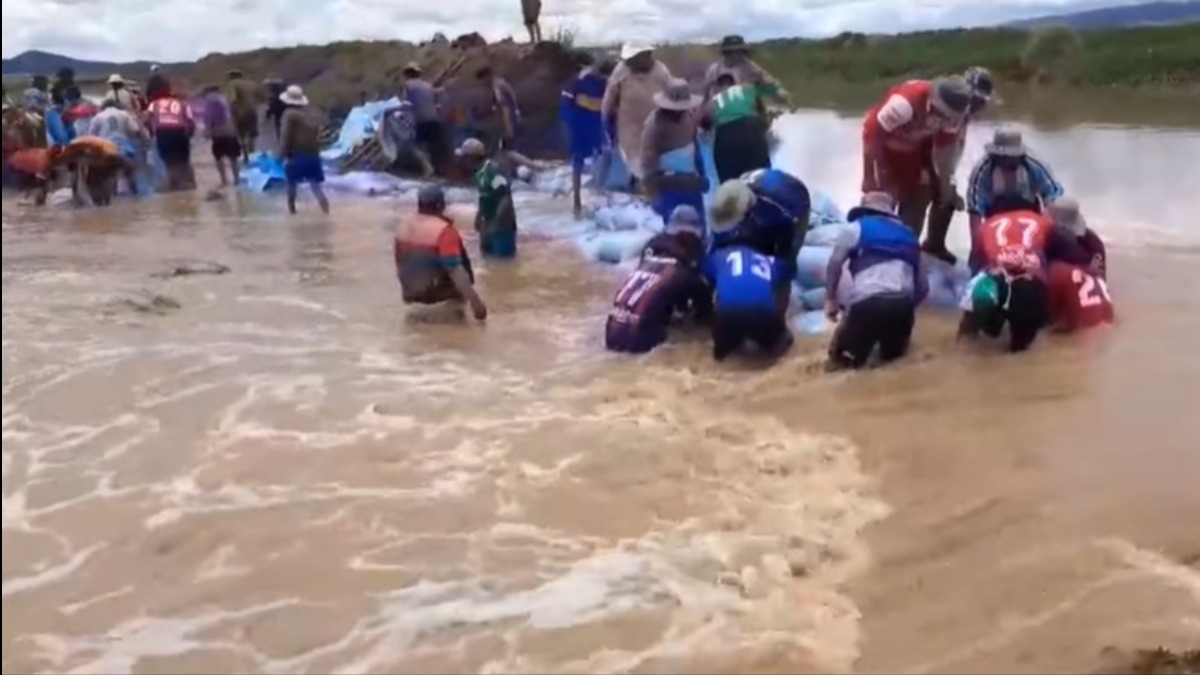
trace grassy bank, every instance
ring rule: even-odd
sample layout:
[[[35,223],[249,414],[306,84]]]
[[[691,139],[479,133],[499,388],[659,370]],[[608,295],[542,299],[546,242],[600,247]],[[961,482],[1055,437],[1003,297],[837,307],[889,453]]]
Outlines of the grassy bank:
[[[1175,26],[1114,29],[1076,33],[1064,28],[1050,28],[1033,32],[1010,29],[977,29],[924,32],[894,36],[869,36],[851,33],[820,41],[784,40],[766,42],[757,46],[757,57],[770,68],[796,80],[834,78],[856,83],[933,76],[978,65],[991,69],[999,78],[1012,82],[1050,82],[1097,86],[1145,86],[1200,87],[1200,22]]]

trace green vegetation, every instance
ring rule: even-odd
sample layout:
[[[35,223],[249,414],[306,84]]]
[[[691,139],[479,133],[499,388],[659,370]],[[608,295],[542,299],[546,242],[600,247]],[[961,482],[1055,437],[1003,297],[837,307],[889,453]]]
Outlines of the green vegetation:
[[[1078,34],[1066,28],[1053,27],[1034,32],[999,28],[923,32],[894,36],[869,36],[850,32],[821,41],[783,40],[770,41],[756,46],[756,59],[785,79],[801,82],[808,79],[835,79],[853,82],[893,81],[911,77],[930,77],[963,70],[974,65],[987,67],[1000,79],[1011,82],[1051,81],[1092,86],[1200,86],[1200,22],[1170,26],[1097,30]]]

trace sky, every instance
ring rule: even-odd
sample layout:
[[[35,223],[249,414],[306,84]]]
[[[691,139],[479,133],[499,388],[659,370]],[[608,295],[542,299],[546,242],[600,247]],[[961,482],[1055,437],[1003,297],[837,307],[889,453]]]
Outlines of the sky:
[[[451,37],[476,30],[490,40],[524,35],[519,0],[224,0],[4,0],[2,5],[3,57],[8,58],[32,48],[88,59],[122,61],[143,59],[166,62],[192,60],[211,52],[236,52],[267,46],[326,43],[341,40],[422,40],[440,31]],[[574,32],[584,44],[612,44],[626,41],[653,42],[715,39],[727,33],[743,33],[749,40],[779,37],[821,37],[845,31],[890,32],[992,24],[1014,19],[1123,3],[1119,0],[708,0],[543,0],[542,27],[547,37],[562,29]]]

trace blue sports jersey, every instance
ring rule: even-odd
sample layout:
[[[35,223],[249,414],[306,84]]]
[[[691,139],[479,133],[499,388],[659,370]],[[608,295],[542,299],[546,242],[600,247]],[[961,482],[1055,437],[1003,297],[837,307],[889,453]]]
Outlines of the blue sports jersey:
[[[775,309],[777,305],[775,291],[776,279],[781,273],[777,259],[759,253],[749,246],[737,245],[712,250],[707,256],[704,267],[705,274],[715,289],[715,308],[718,313],[726,310],[764,308]]]

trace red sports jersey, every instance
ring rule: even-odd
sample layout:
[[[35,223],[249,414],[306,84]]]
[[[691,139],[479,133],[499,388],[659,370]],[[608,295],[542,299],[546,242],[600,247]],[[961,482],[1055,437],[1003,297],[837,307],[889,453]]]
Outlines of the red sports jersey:
[[[154,130],[177,129],[190,129],[194,123],[189,105],[176,97],[164,97],[156,99],[148,105],[147,115]]]
[[[1114,321],[1114,307],[1104,278],[1093,274],[1081,267],[1059,262],[1050,264],[1048,275],[1048,287],[1051,316],[1057,330],[1068,332],[1083,330]]]
[[[982,223],[979,232],[979,244],[989,267],[1004,269],[1012,273],[1041,275],[1045,257],[1047,241],[1053,228],[1053,223],[1047,218],[1033,211],[1016,211],[995,216]]]

